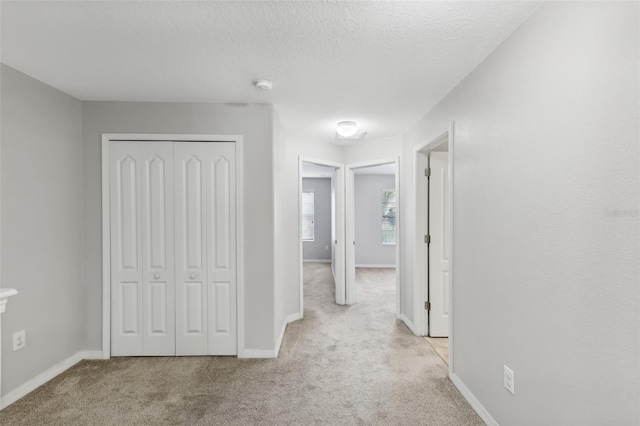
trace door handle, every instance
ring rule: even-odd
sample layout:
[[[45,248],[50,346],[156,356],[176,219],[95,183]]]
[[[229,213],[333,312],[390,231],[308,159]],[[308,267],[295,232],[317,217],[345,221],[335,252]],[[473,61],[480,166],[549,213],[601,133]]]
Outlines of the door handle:
[[[153,277],[154,279],[158,279],[160,278],[160,274],[154,274]]]
[[[190,279],[195,279],[197,275],[194,273],[193,273],[189,275]]]

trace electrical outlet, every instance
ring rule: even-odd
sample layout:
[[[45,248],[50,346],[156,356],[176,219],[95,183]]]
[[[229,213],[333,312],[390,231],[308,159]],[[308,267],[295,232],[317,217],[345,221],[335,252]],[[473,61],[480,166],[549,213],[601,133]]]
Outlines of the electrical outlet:
[[[327,244],[325,247],[324,245],[324,250],[327,251],[329,250],[329,246]]]
[[[16,351],[26,346],[26,330],[22,330],[15,333],[14,332],[13,339],[13,351]]]
[[[505,365],[504,366],[504,386],[511,394],[515,395],[515,393],[514,372],[510,368]]]

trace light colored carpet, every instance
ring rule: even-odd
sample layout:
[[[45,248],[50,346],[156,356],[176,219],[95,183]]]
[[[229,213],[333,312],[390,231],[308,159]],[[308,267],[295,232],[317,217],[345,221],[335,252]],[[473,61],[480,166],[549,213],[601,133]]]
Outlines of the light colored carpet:
[[[328,264],[306,264],[305,269],[305,319],[289,324],[278,360],[246,360],[229,357],[146,358],[142,357],[116,358],[106,361],[84,361],[0,412],[1,425],[252,425],[360,425],[364,424],[407,425],[482,425],[480,419],[447,378],[447,367],[424,339],[412,335],[394,315],[394,290],[393,275],[389,284],[389,270],[370,269],[357,271],[359,304],[349,307],[336,306],[333,302],[333,282]]]

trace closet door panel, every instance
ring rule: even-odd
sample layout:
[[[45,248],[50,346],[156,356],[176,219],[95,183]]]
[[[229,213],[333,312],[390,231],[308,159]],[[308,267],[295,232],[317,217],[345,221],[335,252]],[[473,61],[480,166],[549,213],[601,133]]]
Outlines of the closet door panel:
[[[175,249],[176,269],[175,273],[176,291],[176,355],[207,355],[207,285],[207,269],[202,267],[206,260],[206,246],[203,238],[206,224],[203,219],[204,207],[203,202],[204,192],[203,158],[199,150],[191,149],[192,143],[176,142],[174,146],[175,194]]]
[[[140,176],[140,147],[134,144],[112,143],[110,153],[110,215],[111,265],[111,351],[113,356],[126,355],[143,355],[142,320],[142,256],[140,223],[141,219],[140,206],[141,193]]]
[[[176,175],[176,261],[181,267],[176,271],[177,295],[184,300],[177,305],[177,319],[179,327],[177,334],[177,354],[204,355],[237,355],[235,259],[236,246],[235,201],[235,143],[219,143],[177,142],[174,146]],[[197,282],[199,291],[188,292]]]
[[[164,355],[175,355],[175,308],[173,235],[174,231],[173,194],[173,142],[144,142],[141,149],[144,168],[142,178],[142,218],[144,310],[144,354],[157,356]]]
[[[110,143],[110,179],[111,195],[110,199],[111,257],[111,323],[112,356],[150,355],[175,355],[173,268],[173,146],[171,142],[149,142],[121,141]]]
[[[236,202],[235,196],[236,192],[235,175],[236,177],[235,144],[231,143],[217,143],[215,151],[207,159],[206,169],[207,177],[207,244],[209,248],[207,264],[209,271],[209,353],[217,355],[237,355],[237,342],[236,333],[237,323],[236,300],[236,212],[235,208]]]

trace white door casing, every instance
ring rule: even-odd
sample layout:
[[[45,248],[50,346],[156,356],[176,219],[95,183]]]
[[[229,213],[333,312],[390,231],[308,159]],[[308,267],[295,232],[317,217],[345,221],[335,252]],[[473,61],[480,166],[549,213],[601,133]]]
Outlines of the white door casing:
[[[345,281],[346,305],[356,304],[357,300],[355,280],[355,255],[357,244],[355,237],[355,169],[376,166],[386,164],[394,164],[396,172],[395,179],[396,209],[396,235],[395,262],[396,266],[395,270],[396,280],[396,317],[401,318],[400,307],[400,268],[398,267],[400,263],[400,231],[401,203],[399,179],[400,173],[400,159],[396,157],[358,163],[348,164],[345,167],[345,233],[346,237],[345,252]]]
[[[449,222],[450,218],[449,211],[449,187],[448,152],[431,152],[429,159],[431,173],[429,179],[428,201],[429,205],[428,226],[428,234],[432,237],[428,248],[429,254],[428,266],[429,294],[428,298],[431,308],[429,312],[429,335],[433,337],[449,337],[449,309],[450,292],[449,265],[450,241]]]
[[[335,260],[333,273],[335,286],[335,302],[339,305],[344,305],[346,301],[345,268],[345,192],[344,188],[345,184],[345,169],[343,164],[327,161],[308,158],[301,156],[299,158],[299,186],[298,190],[299,202],[299,241],[300,289],[300,299],[299,303],[300,315],[302,317],[304,310],[303,284],[304,280],[303,273],[304,268],[303,261],[302,225],[301,216],[302,207],[301,203],[302,191],[302,163],[308,163],[328,167],[333,167],[335,171],[332,181],[332,185],[335,189],[335,194],[333,206],[332,205],[335,223],[332,224],[332,248]]]
[[[122,141],[113,143],[110,151],[111,221],[110,231],[111,247],[111,343],[113,355],[175,355],[175,339],[173,242],[173,144],[169,142],[144,143],[140,142]]]
[[[176,217],[176,242],[175,246],[176,276],[176,355],[233,355],[237,354],[236,327],[236,274],[235,147],[234,143],[226,142],[212,144],[195,142],[178,142],[174,146]]]

